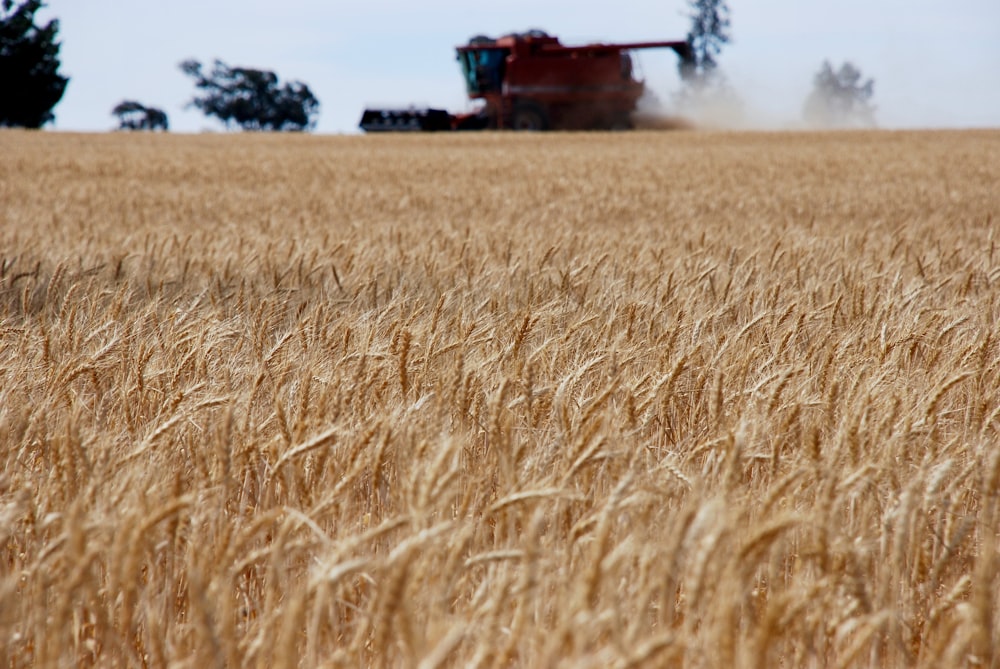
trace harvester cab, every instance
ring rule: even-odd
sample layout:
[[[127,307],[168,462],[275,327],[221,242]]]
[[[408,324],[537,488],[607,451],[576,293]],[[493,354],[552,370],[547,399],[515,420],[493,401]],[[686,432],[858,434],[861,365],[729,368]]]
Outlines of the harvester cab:
[[[470,40],[469,46],[457,49],[457,56],[466,85],[468,96],[472,99],[488,94],[500,94],[505,73],[506,60],[509,53],[508,49],[497,48],[491,39],[483,37],[477,37]]]
[[[625,129],[631,127],[631,115],[645,90],[644,82],[636,78],[630,51],[654,48],[670,48],[680,57],[682,74],[692,61],[691,45],[684,41],[673,41],[563,46],[557,38],[538,29],[495,38],[477,36],[455,50],[463,77],[468,98],[482,104],[476,112],[452,115],[440,109],[365,110],[360,126],[366,131],[503,129],[544,130]]]

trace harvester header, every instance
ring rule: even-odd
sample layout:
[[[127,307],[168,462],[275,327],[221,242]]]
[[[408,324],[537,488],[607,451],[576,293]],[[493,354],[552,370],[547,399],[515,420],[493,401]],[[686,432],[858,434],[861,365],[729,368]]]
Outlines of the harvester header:
[[[474,113],[452,114],[440,109],[365,109],[360,126],[365,131],[514,129],[519,130],[539,130],[626,129],[632,127],[631,115],[645,90],[644,82],[635,78],[631,51],[666,47],[676,52],[683,68],[693,64],[693,53],[687,41],[656,41],[569,46],[561,44],[558,38],[537,30],[494,38],[480,35],[455,49],[469,100],[482,101],[480,109]]]

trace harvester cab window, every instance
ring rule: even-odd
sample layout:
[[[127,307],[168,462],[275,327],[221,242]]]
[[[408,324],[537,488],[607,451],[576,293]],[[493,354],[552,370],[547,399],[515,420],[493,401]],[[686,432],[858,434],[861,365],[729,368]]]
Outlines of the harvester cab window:
[[[631,55],[626,51],[621,51],[621,75],[622,79],[627,81],[632,79],[633,71],[633,61]]]
[[[474,50],[464,51],[459,54],[459,59],[466,81],[468,92],[473,95],[500,91],[503,77],[503,72],[506,56],[506,49],[478,49]]]

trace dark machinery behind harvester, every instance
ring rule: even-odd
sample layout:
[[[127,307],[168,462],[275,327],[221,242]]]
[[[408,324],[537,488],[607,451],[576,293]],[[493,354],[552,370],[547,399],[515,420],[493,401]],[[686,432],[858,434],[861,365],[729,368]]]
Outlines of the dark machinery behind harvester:
[[[565,46],[555,37],[538,30],[494,39],[479,35],[456,49],[469,98],[484,102],[478,112],[454,114],[438,109],[365,109],[359,126],[366,131],[427,131],[495,129],[538,130],[626,129],[632,127],[631,115],[645,90],[644,82],[635,78],[630,51],[654,48],[670,48],[679,55],[682,69],[693,65],[691,48],[686,41],[671,41]]]

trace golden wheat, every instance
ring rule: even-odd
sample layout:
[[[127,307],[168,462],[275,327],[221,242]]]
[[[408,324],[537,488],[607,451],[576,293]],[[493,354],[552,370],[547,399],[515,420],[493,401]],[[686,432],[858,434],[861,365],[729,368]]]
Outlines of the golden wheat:
[[[1000,484],[1000,255],[995,248],[1000,132],[497,134],[383,137],[73,135],[0,132],[0,566],[0,663],[4,666],[151,666],[892,667],[991,666],[999,662],[997,527]]]

